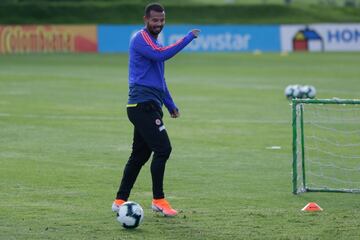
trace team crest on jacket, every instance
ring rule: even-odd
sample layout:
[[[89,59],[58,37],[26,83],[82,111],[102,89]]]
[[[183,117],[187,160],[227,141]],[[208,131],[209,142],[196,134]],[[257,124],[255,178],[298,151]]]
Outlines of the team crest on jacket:
[[[156,125],[160,126],[161,124],[161,120],[160,119],[156,119],[155,122]]]

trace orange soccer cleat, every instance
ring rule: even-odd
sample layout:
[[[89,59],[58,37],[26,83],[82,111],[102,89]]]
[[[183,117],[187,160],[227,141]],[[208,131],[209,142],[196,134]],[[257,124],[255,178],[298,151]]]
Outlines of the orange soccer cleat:
[[[152,204],[152,209],[157,212],[161,212],[164,216],[175,216],[179,213],[174,209],[172,208],[168,201],[164,198],[160,199],[153,199]]]
[[[114,201],[112,205],[112,211],[114,212],[118,212],[121,205],[126,202],[127,201],[125,201],[121,199],[118,199],[114,200]]]

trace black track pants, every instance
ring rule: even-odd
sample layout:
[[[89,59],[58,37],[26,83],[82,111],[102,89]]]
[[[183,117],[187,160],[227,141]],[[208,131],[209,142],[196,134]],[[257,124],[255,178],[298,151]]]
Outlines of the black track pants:
[[[164,197],[163,186],[163,181],[166,162],[170,155],[171,151],[171,146],[169,138],[162,120],[163,114],[162,110],[153,102],[138,103],[136,107],[128,107],[127,110],[128,117],[134,126],[134,134],[133,139],[132,152],[124,170],[123,175],[119,189],[117,193],[117,199],[128,200],[131,190],[142,167],[148,160],[153,151],[153,157],[151,167],[153,198],[158,199]]]

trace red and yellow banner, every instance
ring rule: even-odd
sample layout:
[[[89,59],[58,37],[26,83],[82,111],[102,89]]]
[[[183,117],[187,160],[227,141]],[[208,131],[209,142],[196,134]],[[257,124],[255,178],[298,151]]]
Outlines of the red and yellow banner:
[[[98,45],[97,40],[97,31],[96,25],[4,25],[0,25],[0,53],[39,53],[68,52],[97,52]]]

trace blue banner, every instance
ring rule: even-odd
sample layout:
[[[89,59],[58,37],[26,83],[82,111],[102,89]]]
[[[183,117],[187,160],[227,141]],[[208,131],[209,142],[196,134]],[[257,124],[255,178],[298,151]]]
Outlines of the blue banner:
[[[281,50],[280,43],[280,27],[277,25],[166,25],[163,31],[159,36],[159,41],[165,46],[172,44],[189,32],[192,29],[197,28],[201,30],[200,36],[186,47],[184,51],[195,52],[247,52],[252,51],[277,52]],[[98,25],[98,49],[100,53],[128,52],[129,41],[132,35],[145,26],[141,25]]]

